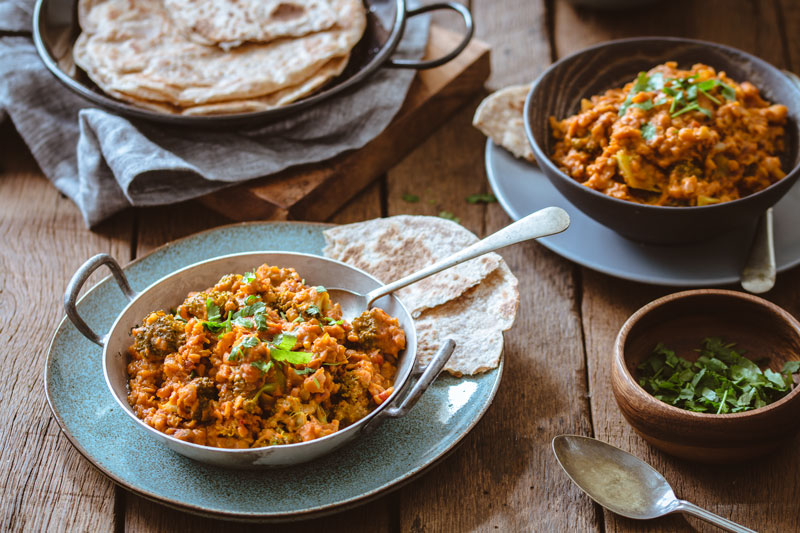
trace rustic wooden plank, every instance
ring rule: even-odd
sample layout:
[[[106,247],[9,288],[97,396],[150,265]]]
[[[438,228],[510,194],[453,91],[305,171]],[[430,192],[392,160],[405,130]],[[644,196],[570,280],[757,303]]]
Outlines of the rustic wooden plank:
[[[536,531],[596,530],[600,517],[558,471],[550,447],[551,438],[558,433],[591,433],[587,404],[584,361],[574,266],[533,242],[507,249],[502,253],[520,282],[521,300],[516,325],[506,336],[504,359],[506,367],[500,390],[485,417],[464,440],[463,444],[442,464],[401,491],[400,531]],[[405,213],[435,215],[444,210],[454,213],[469,230],[484,236],[511,222],[499,206],[469,205],[464,199],[469,194],[488,191],[483,158],[484,137],[470,125],[478,100],[473,101],[388,174],[388,214]],[[498,1],[472,2],[480,38],[492,44],[492,89],[533,79],[550,61],[545,25],[544,2]],[[420,202],[406,203],[403,194],[417,194]]]
[[[699,465],[672,458],[652,448],[633,432],[619,413],[610,388],[610,360],[614,339],[624,320],[640,306],[658,297],[679,289],[648,286],[616,279],[584,269],[582,309],[588,366],[593,426],[596,436],[643,458],[664,474],[679,496],[760,531],[786,531],[796,529],[796,500],[800,489],[797,481],[800,463],[793,445],[770,457],[733,468]],[[678,1],[661,3],[645,9],[611,13],[572,8],[568,3],[556,3],[555,42],[559,56],[607,39],[646,34],[658,34],[687,36],[729,44],[753,53],[779,66],[784,66],[787,53],[782,44],[781,23],[772,3],[736,1],[694,3]],[[605,512],[605,531],[667,532],[709,530],[702,522],[678,516],[647,522],[633,521]],[[782,278],[778,286],[783,286],[789,294],[780,294],[777,289],[771,293],[787,304],[796,293],[789,289],[796,286]],[[714,18],[714,24],[708,24],[709,16]],[[796,282],[797,274],[789,276]]]
[[[261,531],[263,526],[210,519],[174,509],[144,499],[134,494],[123,491],[124,530],[131,533],[172,531],[177,532],[214,531],[224,532]],[[136,256],[140,257],[167,242],[231,222],[221,215],[204,211],[204,217],[197,217],[198,205],[194,203],[186,203],[173,206],[138,210],[138,236]],[[290,529],[294,531],[317,531],[322,528],[332,532],[371,532],[389,531],[394,502],[390,498],[383,497],[370,504],[370,513],[366,517],[362,510],[347,511],[334,517],[293,523]],[[330,222],[345,223],[381,216],[381,182],[377,181],[359,194],[336,214]]]
[[[487,45],[474,39],[467,48],[455,59],[437,68],[419,71],[410,88],[408,96],[397,116],[385,130],[361,149],[345,153],[329,161],[293,168],[251,184],[234,187],[200,199],[205,205],[238,220],[265,219],[325,220],[347,201],[424,139],[471,96],[479,90],[489,73],[489,51]],[[450,51],[462,39],[460,34],[438,26],[432,26],[426,57],[436,58]]]
[[[100,252],[108,252],[127,261],[131,226],[129,213],[118,216],[91,233],[86,231],[78,209],[45,179],[10,123],[6,121],[0,128],[2,170],[0,182],[0,287],[0,334],[5,340],[5,356],[0,364],[5,378],[0,381],[0,401],[7,416],[0,417],[0,462],[3,466],[2,483],[4,496],[0,500],[0,528],[4,531],[109,531],[114,529],[114,485],[77,452],[61,432],[46,403],[43,391],[42,375],[51,333],[64,314],[61,305],[62,294],[73,271],[89,257]]]

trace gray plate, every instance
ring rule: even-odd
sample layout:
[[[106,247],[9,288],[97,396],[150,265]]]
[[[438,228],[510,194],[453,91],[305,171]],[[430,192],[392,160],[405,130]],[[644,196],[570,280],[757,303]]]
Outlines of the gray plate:
[[[561,256],[591,269],[616,277],[639,282],[670,286],[693,287],[738,283],[740,271],[745,261],[755,226],[727,233],[707,241],[685,245],[659,245],[639,243],[625,238],[595,221],[576,208],[557,191],[547,178],[535,165],[516,158],[488,139],[485,152],[485,163],[489,181],[501,205],[511,218],[517,220],[534,211],[550,205],[562,207],[570,214],[571,226],[565,233],[537,240]],[[796,232],[800,224],[800,184],[796,184],[774,208],[774,223],[777,272],[786,270],[800,263],[800,241]]]
[[[355,444],[315,461],[290,468],[253,471],[229,470],[197,463],[144,436],[135,423],[121,410],[105,385],[101,364],[102,350],[82,336],[65,317],[54,333],[45,368],[45,384],[48,401],[54,416],[70,441],[88,460],[117,483],[141,496],[179,509],[219,518],[258,521],[305,519],[355,506],[407,481],[435,463],[455,447],[483,415],[495,395],[502,375],[502,366],[483,375],[458,379],[445,375],[439,377],[405,418],[385,421],[374,433],[357,440]],[[248,223],[222,227],[173,242],[134,262],[124,269],[134,289],[141,289],[174,270],[214,256],[257,250],[276,250],[322,254],[324,225],[308,223]],[[107,331],[127,300],[109,277],[88,291],[77,306],[81,314],[95,331]]]

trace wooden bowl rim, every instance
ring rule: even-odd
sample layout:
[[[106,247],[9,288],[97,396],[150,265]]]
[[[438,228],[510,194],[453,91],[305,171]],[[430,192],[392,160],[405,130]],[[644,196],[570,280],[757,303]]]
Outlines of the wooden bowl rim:
[[[774,303],[754,295],[732,290],[720,289],[695,289],[669,294],[648,303],[632,314],[621,327],[614,344],[614,365],[625,386],[641,400],[646,410],[659,411],[668,416],[681,417],[685,420],[710,421],[735,421],[767,416],[772,412],[800,397],[800,385],[795,385],[789,393],[779,400],[760,408],[742,412],[721,414],[697,412],[682,409],[657,399],[640,386],[628,370],[624,355],[624,345],[630,332],[639,320],[657,308],[680,300],[697,297],[718,296],[734,298],[765,307],[788,324],[800,341],[800,322],[790,313]]]

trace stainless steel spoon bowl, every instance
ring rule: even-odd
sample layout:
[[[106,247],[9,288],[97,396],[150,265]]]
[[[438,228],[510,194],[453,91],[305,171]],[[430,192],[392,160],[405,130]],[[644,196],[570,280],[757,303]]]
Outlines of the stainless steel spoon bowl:
[[[552,440],[553,450],[560,465],[574,483],[596,502],[615,513],[633,519],[651,519],[677,512],[688,513],[733,533],[755,533],[749,529],[676,497],[671,487],[661,474],[642,460],[618,448],[593,438],[575,435],[559,435]]]
[[[547,207],[531,214],[517,221],[464,249],[436,263],[393,282],[375,289],[365,294],[342,288],[327,288],[331,298],[339,303],[344,317],[349,318],[356,317],[369,308],[376,300],[404,287],[439,272],[474,258],[513,244],[562,232],[569,226],[570,220],[568,215],[563,209],[556,207]]]

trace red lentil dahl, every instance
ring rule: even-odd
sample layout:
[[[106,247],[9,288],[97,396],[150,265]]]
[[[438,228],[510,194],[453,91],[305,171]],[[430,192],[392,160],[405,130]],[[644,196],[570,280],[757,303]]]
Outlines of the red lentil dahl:
[[[563,120],[549,119],[556,142],[552,158],[565,173],[586,186],[613,197],[634,202],[667,206],[699,206],[734,200],[761,190],[784,177],[778,154],[782,151],[787,109],[784,105],[770,103],[762,99],[757,88],[747,80],[740,84],[708,65],[696,64],[689,70],[680,70],[674,61],[657,66],[620,89],[612,89],[582,101],[580,112]]]
[[[252,273],[224,275],[215,286],[192,294],[173,312],[155,311],[146,316],[141,325],[132,329],[133,344],[129,347],[129,402],[137,416],[157,430],[192,443],[225,448],[248,448],[309,441],[334,432],[363,418],[392,394],[398,354],[405,346],[405,336],[397,321],[378,308],[370,309],[350,323],[342,319],[340,305],[331,301],[324,287],[308,287],[294,269],[262,265]]]

